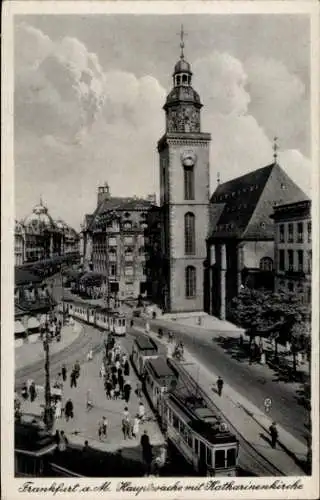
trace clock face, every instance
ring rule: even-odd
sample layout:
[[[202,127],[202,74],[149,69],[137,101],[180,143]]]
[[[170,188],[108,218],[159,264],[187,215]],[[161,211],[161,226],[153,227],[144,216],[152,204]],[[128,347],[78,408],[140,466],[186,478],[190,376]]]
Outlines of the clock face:
[[[181,155],[181,160],[183,165],[187,167],[190,167],[195,165],[197,158],[196,154],[191,150],[185,150]]]

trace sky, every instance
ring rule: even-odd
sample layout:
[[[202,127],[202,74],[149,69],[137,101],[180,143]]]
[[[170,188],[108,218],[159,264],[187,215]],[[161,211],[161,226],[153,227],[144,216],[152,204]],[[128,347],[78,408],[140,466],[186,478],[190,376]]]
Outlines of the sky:
[[[24,219],[42,198],[53,218],[61,218],[78,230],[85,213],[92,213],[96,206],[97,187],[107,181],[113,196],[142,196],[159,191],[159,175],[157,142],[165,131],[165,116],[162,107],[171,88],[173,67],[179,58],[179,33],[182,22],[187,33],[185,39],[185,57],[192,67],[194,89],[199,93],[204,106],[202,110],[202,131],[211,133],[210,167],[211,191],[215,190],[218,171],[223,182],[273,162],[273,137],[278,136],[278,162],[297,184],[309,195],[311,182],[310,137],[310,41],[309,18],[305,15],[272,14],[242,15],[51,15],[15,15],[14,64],[15,89],[14,96],[14,146],[16,219]]]

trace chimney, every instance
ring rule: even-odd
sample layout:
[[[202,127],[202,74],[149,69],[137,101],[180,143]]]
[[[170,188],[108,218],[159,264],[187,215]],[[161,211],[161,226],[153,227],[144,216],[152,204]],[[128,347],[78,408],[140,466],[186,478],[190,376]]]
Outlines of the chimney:
[[[148,194],[146,198],[147,200],[148,201],[153,204],[156,204],[156,194],[154,193],[150,194]]]
[[[103,186],[99,186],[98,188],[98,192],[97,203],[99,205],[104,201],[110,199],[110,191],[108,183],[106,182]]]

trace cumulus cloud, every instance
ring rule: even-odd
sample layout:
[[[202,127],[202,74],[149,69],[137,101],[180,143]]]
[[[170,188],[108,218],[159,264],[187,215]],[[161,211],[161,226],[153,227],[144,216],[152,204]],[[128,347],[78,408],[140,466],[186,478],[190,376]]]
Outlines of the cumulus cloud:
[[[167,92],[154,75],[139,76],[133,73],[114,69],[107,71],[102,67],[96,54],[91,53],[83,43],[76,38],[68,37],[53,41],[47,35],[23,22],[16,29],[15,124],[16,203],[18,216],[25,215],[37,200],[38,192],[42,194],[53,216],[61,216],[78,227],[84,213],[92,211],[95,207],[97,185],[107,180],[114,195],[144,194],[158,190],[158,156],[156,150],[157,141],[164,131],[165,120],[162,108]],[[212,133],[211,158],[211,181],[213,190],[218,170],[223,181],[260,167],[272,161],[272,140],[273,135],[271,105],[277,104],[277,134],[281,137],[279,127],[283,129],[288,145],[299,131],[289,120],[305,102],[305,90],[298,78],[293,78],[284,65],[270,60],[265,68],[260,60],[256,65],[261,67],[261,78],[252,60],[244,63],[227,53],[214,52],[193,63],[194,85],[205,105],[202,114],[202,129]],[[279,161],[292,178],[304,187],[311,169],[310,162],[290,144],[287,151],[283,146]]]

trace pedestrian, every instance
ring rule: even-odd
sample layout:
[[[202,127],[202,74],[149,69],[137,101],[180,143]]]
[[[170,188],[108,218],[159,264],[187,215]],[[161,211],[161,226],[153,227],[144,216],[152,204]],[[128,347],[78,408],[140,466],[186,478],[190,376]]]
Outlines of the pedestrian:
[[[146,472],[148,476],[150,473],[151,464],[152,460],[152,448],[148,434],[146,430],[144,430],[144,432],[142,436],[141,437],[140,444],[142,448],[142,454],[143,460],[146,466]]]
[[[125,376],[129,376],[130,370],[129,363],[127,359],[124,364],[124,374]]]
[[[121,367],[119,367],[117,371],[117,375],[119,379],[119,376],[123,376],[123,372]]]
[[[124,417],[122,420],[122,430],[124,439],[126,439],[128,435],[128,422]]]
[[[88,440],[85,440],[84,445],[82,449],[83,452],[85,452],[89,451],[89,445]]]
[[[116,385],[118,380],[116,374],[114,373],[112,373],[112,384],[114,389]]]
[[[63,364],[62,367],[61,371],[62,375],[62,378],[64,382],[66,381],[67,377],[67,369],[65,364]]]
[[[131,390],[131,385],[129,381],[126,381],[123,388],[124,398],[127,404],[129,402]]]
[[[120,366],[119,355],[117,354],[116,356],[115,367],[118,372],[120,368]],[[118,360],[117,358],[118,356]]]
[[[114,358],[113,352],[111,349],[108,353],[108,363],[110,366],[113,362]]]
[[[136,394],[138,398],[141,398],[142,396],[142,385],[140,381],[138,381],[136,387]]]
[[[278,431],[276,426],[276,422],[273,422],[271,426],[269,428],[270,433],[271,437],[271,444],[272,448],[276,448],[276,444],[278,436]]]
[[[124,378],[122,374],[118,376],[118,381],[120,392],[120,394],[123,394],[124,388]]]
[[[102,363],[100,368],[100,372],[99,374],[101,378],[104,378],[106,373],[105,366],[103,362]]]
[[[89,411],[93,408],[93,404],[91,396],[91,390],[89,389],[87,390],[86,401],[86,407],[87,411]]]
[[[139,418],[141,422],[143,422],[145,417],[145,409],[144,405],[141,400],[139,403],[138,412]]]
[[[70,376],[70,385],[71,389],[73,387],[77,387],[77,377],[78,379],[77,372],[74,370],[76,369],[73,369]]]
[[[28,392],[28,388],[26,383],[24,383],[24,384],[21,391],[21,396],[22,396],[24,400],[27,400],[29,396]]]
[[[106,438],[107,436],[107,432],[108,422],[105,416],[103,416],[102,419],[102,432],[104,437]]]
[[[135,320],[131,319],[130,323],[131,329],[134,325],[134,321]]]
[[[219,376],[217,380],[217,383],[218,395],[221,396],[224,383],[223,379]]]
[[[126,353],[122,353],[121,358],[121,365],[124,366],[127,359],[127,357]]]
[[[132,435],[135,439],[138,436],[139,432],[140,421],[139,416],[137,413],[136,415],[133,422]]]
[[[87,357],[87,361],[91,361],[93,358],[93,353],[92,349],[88,352]]]
[[[110,379],[107,379],[105,385],[106,395],[107,399],[111,399],[111,397],[112,383]]]
[[[36,390],[35,383],[33,380],[32,383],[31,383],[29,388],[30,400],[32,402],[34,401],[37,395]]]
[[[127,405],[124,409],[123,416],[123,418],[127,420],[130,419],[130,416]]]
[[[74,366],[74,370],[76,375],[76,378],[79,378],[80,374],[80,364],[78,360],[77,360]]]
[[[60,419],[62,415],[62,405],[61,400],[58,400],[55,407],[55,419]]]
[[[65,435],[63,429],[60,433],[60,438],[58,446],[58,450],[61,452],[67,450],[68,440]]]
[[[71,418],[73,419],[74,415],[73,408],[73,404],[71,400],[72,399],[68,399],[65,406],[65,413],[66,421],[68,421],[70,417]]]
[[[114,399],[118,399],[120,396],[120,388],[119,383],[116,383],[115,387],[114,388]]]

